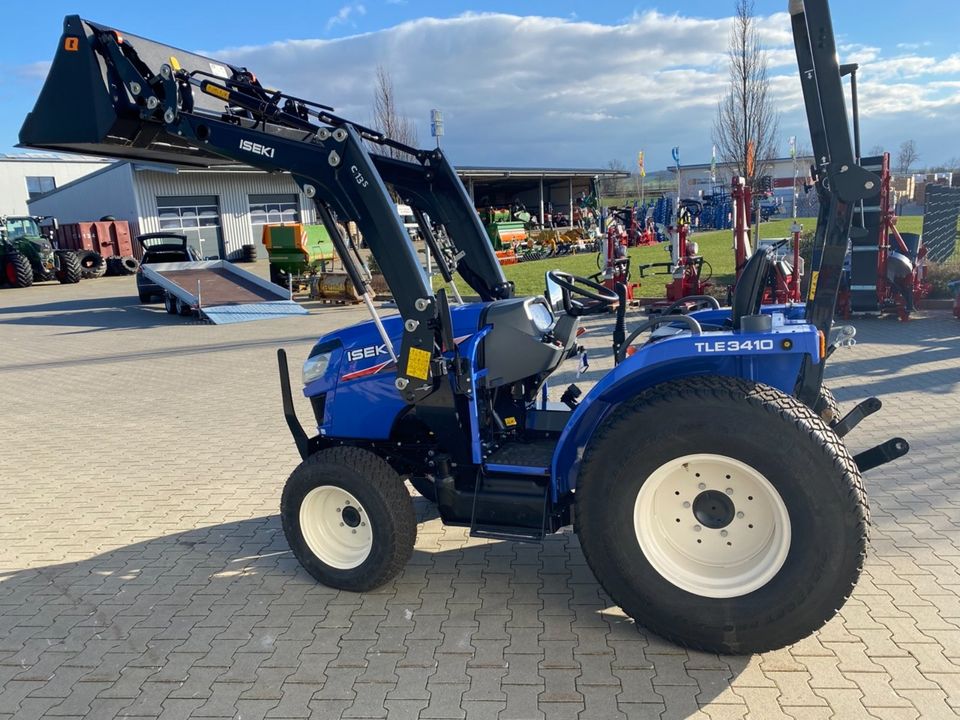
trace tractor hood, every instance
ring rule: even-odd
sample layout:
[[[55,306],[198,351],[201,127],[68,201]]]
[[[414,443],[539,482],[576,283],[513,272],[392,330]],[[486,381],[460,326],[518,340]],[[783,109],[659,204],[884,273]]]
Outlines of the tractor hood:
[[[100,37],[106,33],[113,34],[122,45],[125,36],[134,41],[137,55],[148,67],[157,68],[174,57],[183,69],[227,79],[237,76],[241,69],[229,64],[112,29],[71,15],[65,18],[63,31],[50,70],[34,108],[27,116],[20,131],[19,140],[21,146],[127,159],[202,166],[232,163],[174,135],[169,135],[161,123],[142,119],[128,88],[108,73]],[[193,93],[195,108],[218,113],[224,112],[223,101],[201,93]],[[115,105],[111,96],[119,92],[122,100]]]
[[[308,382],[304,388],[304,395],[311,396],[331,390],[339,383],[346,383],[377,375],[388,378],[392,388],[395,365],[372,320],[370,320],[331,332],[321,337],[310,351],[309,359],[329,353],[330,359],[322,376]],[[455,340],[459,343],[476,333],[482,314],[490,303],[472,303],[451,308]],[[395,348],[399,348],[403,329],[401,316],[397,315],[382,318],[382,323]]]

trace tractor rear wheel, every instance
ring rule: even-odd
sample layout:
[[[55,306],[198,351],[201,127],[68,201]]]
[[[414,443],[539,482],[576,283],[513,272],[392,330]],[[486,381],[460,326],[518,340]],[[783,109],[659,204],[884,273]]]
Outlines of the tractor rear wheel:
[[[7,255],[4,264],[4,278],[7,283],[13,287],[22,288],[30,286],[33,282],[33,271],[30,263],[26,256],[19,253],[12,253]]]
[[[58,262],[58,268],[56,271],[56,278],[62,284],[74,284],[80,282],[82,275],[82,269],[80,261],[76,253],[69,250],[56,251]]]
[[[412,553],[416,537],[416,520],[412,499],[399,475],[381,458],[368,450],[352,447],[336,447],[323,450],[307,458],[293,471],[283,490],[280,510],[283,529],[291,549],[304,568],[317,580],[327,586],[357,592],[371,590],[386,583],[401,571]]]
[[[576,490],[576,527],[584,553],[599,582],[625,612],[652,631],[682,645],[720,653],[754,653],[783,647],[810,635],[834,615],[850,596],[862,569],[868,541],[868,511],[860,473],[843,444],[818,415],[797,400],[767,386],[733,378],[705,376],[658,384],[626,403],[599,428],[587,446]],[[709,430],[710,418],[738,431]],[[646,428],[638,443],[636,427]]]

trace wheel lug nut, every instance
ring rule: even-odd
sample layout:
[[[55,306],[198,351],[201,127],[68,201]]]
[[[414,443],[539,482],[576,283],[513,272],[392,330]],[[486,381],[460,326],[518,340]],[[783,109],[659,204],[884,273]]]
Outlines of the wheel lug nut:
[[[722,530],[720,534],[721,534],[722,537],[726,537],[728,536],[728,532],[726,530]]]
[[[738,511],[736,515],[736,516],[738,519],[742,519],[744,517],[744,513],[742,511]]]
[[[706,489],[706,487],[705,483],[699,483],[698,485],[698,489],[702,490]]]
[[[695,532],[700,532],[702,529],[700,525],[695,525],[693,529],[694,529]]]
[[[686,508],[690,508],[691,504],[689,501],[684,501],[683,503],[683,507]]]
[[[341,512],[342,509],[338,507],[337,506],[336,511],[337,513]]]
[[[352,530],[352,534],[356,534],[356,530],[354,530],[356,529]]]
[[[361,526],[366,526],[366,523],[365,522],[361,522]]]
[[[732,488],[726,488],[725,492],[726,492],[727,495],[732,495],[734,491],[733,490]]]
[[[340,527],[344,527],[344,523],[342,522],[339,523]]]

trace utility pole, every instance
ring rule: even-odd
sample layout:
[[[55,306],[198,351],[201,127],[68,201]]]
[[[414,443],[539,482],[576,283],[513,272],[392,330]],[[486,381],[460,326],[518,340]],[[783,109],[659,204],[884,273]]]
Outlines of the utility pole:
[[[431,109],[431,134],[436,140],[436,146],[439,150],[440,144],[440,139],[444,133],[444,129],[442,112],[437,109]]]
[[[641,208],[645,208],[644,195],[645,162],[644,157],[644,151],[642,150],[638,152],[638,192],[640,199],[640,204]]]

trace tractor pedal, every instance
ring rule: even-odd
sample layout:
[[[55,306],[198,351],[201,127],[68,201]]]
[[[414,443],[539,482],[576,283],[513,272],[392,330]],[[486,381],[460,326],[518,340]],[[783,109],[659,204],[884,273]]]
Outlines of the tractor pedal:
[[[877,397],[871,397],[859,403],[842,418],[837,424],[832,427],[838,437],[844,437],[853,429],[865,418],[881,409],[882,403]]]

